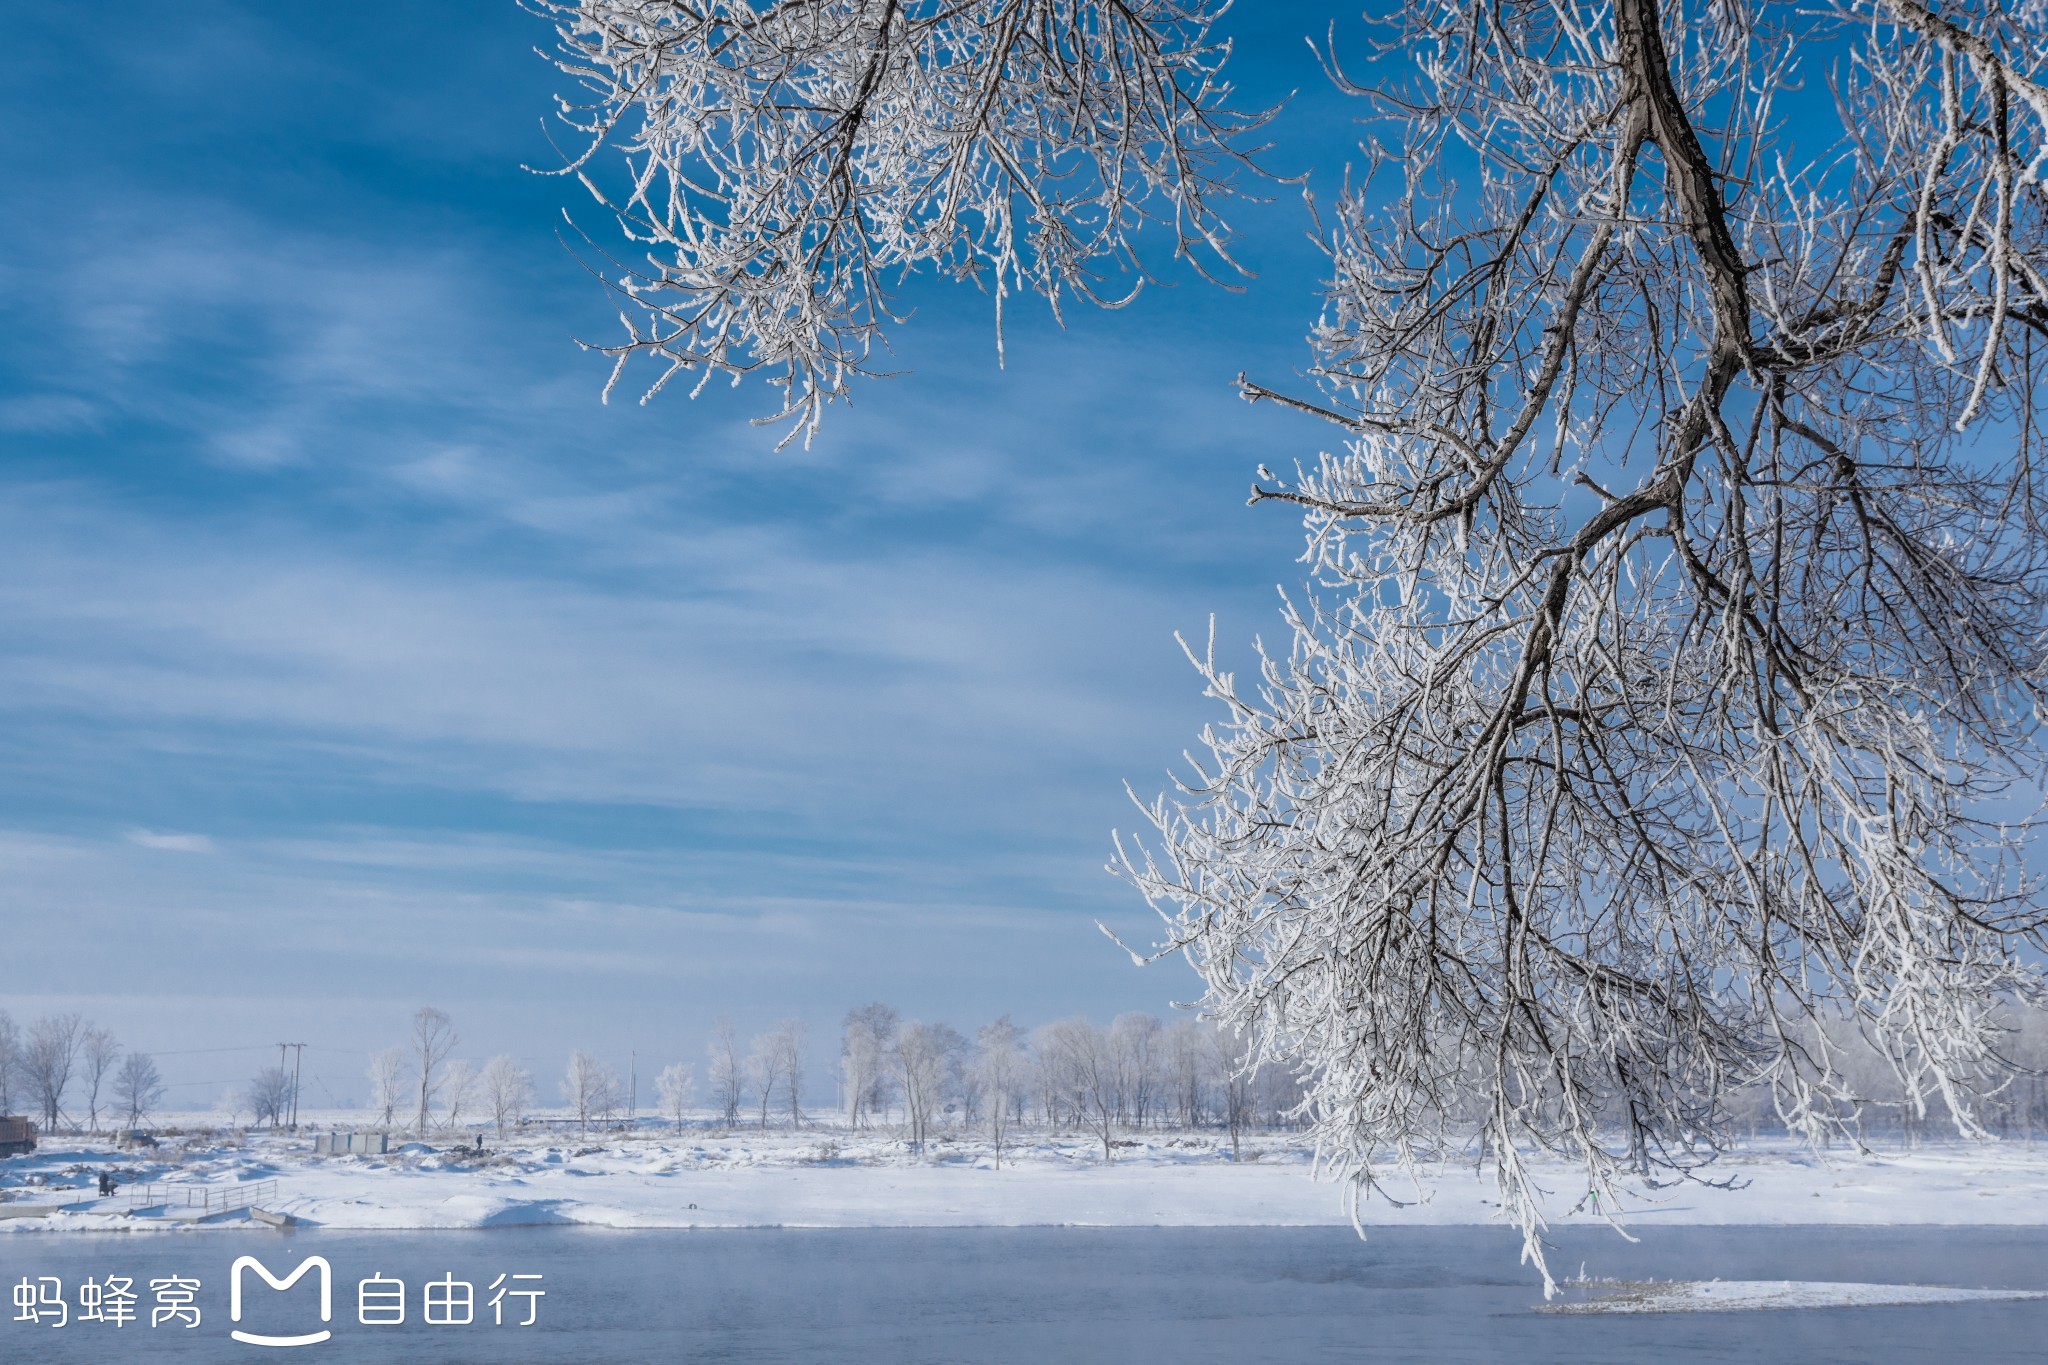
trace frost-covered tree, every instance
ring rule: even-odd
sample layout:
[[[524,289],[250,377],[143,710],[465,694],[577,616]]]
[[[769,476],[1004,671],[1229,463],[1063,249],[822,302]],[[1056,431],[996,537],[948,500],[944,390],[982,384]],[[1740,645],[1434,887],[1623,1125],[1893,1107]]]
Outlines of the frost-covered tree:
[[[1005,1140],[1016,1111],[1016,1101],[1028,1070],[1023,1031],[1006,1015],[981,1028],[977,1036],[972,1083],[980,1090],[996,1168],[1000,1168]]]
[[[580,1130],[587,1131],[592,1117],[602,1115],[610,1101],[608,1092],[615,1086],[608,1067],[591,1054],[578,1049],[572,1052],[560,1087],[563,1098],[577,1118]]]
[[[487,1062],[479,1077],[484,1102],[491,1113],[495,1131],[502,1136],[509,1121],[519,1121],[534,1097],[534,1087],[531,1075],[510,1056],[501,1054]]]
[[[80,1040],[80,1055],[83,1066],[82,1079],[87,1089],[88,1131],[96,1133],[98,1129],[100,1096],[108,1074],[122,1050],[111,1031],[100,1025],[89,1025],[83,1030]]]
[[[1112,1161],[1118,1087],[1117,1067],[1106,1032],[1084,1017],[1077,1016],[1046,1025],[1036,1033],[1035,1048],[1039,1061],[1039,1078],[1049,1109],[1058,1111],[1100,1140],[1105,1162]]]
[[[1376,163],[1326,219],[1333,284],[1315,340],[1320,395],[1272,398],[1325,417],[1341,446],[1254,490],[1305,512],[1316,585],[1288,607],[1288,647],[1265,654],[1249,689],[1205,653],[1197,660],[1226,716],[1203,737],[1209,757],[1150,813],[1157,840],[1122,862],[1209,986],[1205,1009],[1308,1082],[1314,1137],[1369,1192],[1375,1152],[1426,1150],[1472,1089],[1502,1203],[1535,1251],[1543,1219],[1525,1161],[1534,1150],[1574,1159],[1611,1209],[1619,1171],[1688,1175],[1722,1146],[1733,1088],[1763,1080],[1791,1125],[1818,1139],[1837,1118],[1842,1077],[1797,1027],[1824,1001],[1845,1001],[1886,1047],[1921,1050],[1911,1083],[1939,1095],[1964,1133],[1979,1132],[1971,1096],[1997,1072],[1992,1002],[2039,986],[2019,949],[2044,933],[2024,799],[2039,770],[2048,545],[2032,463],[2047,295],[2041,192],[2048,45],[2037,17],[1886,1],[1815,7],[1627,0],[1607,5],[1409,5],[1390,20],[1402,56],[1365,81]]]
[[[613,1066],[606,1063],[599,1063],[595,1096],[595,1110],[603,1125],[608,1128],[614,1125],[629,1102],[628,1086]]]
[[[678,1133],[683,1131],[685,1115],[694,1090],[694,1071],[687,1063],[674,1063],[664,1068],[656,1078],[657,1099],[662,1109],[674,1122]]]
[[[949,1024],[939,1023],[931,1026],[943,1060],[939,1116],[956,1115],[960,1123],[973,1123],[979,1102],[973,1096],[970,1075],[974,1059],[974,1045],[966,1036]]]
[[[896,1035],[894,1054],[897,1070],[896,1079],[901,1093],[909,1143],[921,1152],[943,1105],[948,1075],[948,1028],[913,1021],[903,1024]]]
[[[292,1088],[290,1071],[280,1065],[272,1065],[261,1070],[243,1091],[242,1102],[251,1112],[253,1125],[267,1123],[274,1129],[281,1124],[288,1111]]]
[[[440,1083],[440,1069],[458,1041],[451,1019],[444,1011],[424,1005],[415,1013],[412,1023],[411,1055],[417,1087],[417,1115],[416,1130],[423,1138],[428,1131],[430,1109]]]
[[[802,1126],[801,1093],[805,1072],[804,1048],[807,1032],[801,1020],[794,1018],[784,1018],[771,1036],[771,1044],[778,1054],[781,1074],[788,1106],[792,1130]]]
[[[896,1009],[876,1001],[849,1011],[843,1023],[841,1056],[842,1080],[849,1125],[856,1130],[863,1128],[888,1107],[893,1050],[900,1021]]]
[[[445,1125],[451,1129],[460,1129],[463,1115],[478,1088],[480,1075],[472,1063],[465,1059],[453,1059],[448,1062],[443,1070],[439,1088],[439,1096]]]
[[[1157,1101],[1162,1027],[1157,1017],[1148,1013],[1133,1011],[1117,1016],[1112,1022],[1107,1037],[1116,1079],[1116,1112],[1120,1121],[1141,1128],[1148,1124]]]
[[[731,1129],[737,1125],[739,1112],[744,1100],[746,1073],[745,1061],[740,1054],[735,1027],[729,1018],[721,1017],[714,1023],[712,1038],[707,1045],[709,1081],[713,1102],[721,1116],[724,1127]]]
[[[1183,1017],[1176,1019],[1164,1029],[1162,1082],[1166,1089],[1166,1101],[1171,1107],[1175,1126],[1184,1131],[1194,1131],[1201,1122],[1206,1079],[1210,1073],[1210,1030],[1197,1020]]]
[[[165,1090],[157,1066],[149,1054],[130,1052],[123,1059],[114,1076],[112,1094],[129,1128],[135,1128],[161,1101]]]
[[[2014,1084],[2011,1100],[2014,1116],[2027,1147],[2031,1149],[2037,1135],[2048,1122],[2048,1008],[2038,1007],[2025,1011],[2017,1026],[2019,1036],[2013,1049],[2016,1059],[2025,1070]]]
[[[79,1014],[72,1012],[42,1016],[31,1025],[21,1052],[21,1065],[28,1094],[42,1113],[45,1132],[55,1132],[75,1066],[84,1022]]]
[[[371,1055],[367,1074],[371,1084],[371,1106],[380,1114],[379,1125],[387,1131],[393,1126],[397,1108],[403,1102],[406,1092],[406,1051],[395,1046]]]
[[[745,1065],[745,1076],[757,1099],[759,1128],[766,1129],[776,1086],[784,1079],[787,1054],[779,1030],[755,1036],[751,1042]]]
[[[1365,122],[1364,163],[1318,214],[1329,266],[1309,392],[1242,391],[1327,420],[1333,447],[1259,476],[1252,499],[1300,509],[1312,582],[1286,606],[1285,637],[1244,684],[1209,650],[1191,651],[1223,713],[1177,791],[1147,808],[1153,834],[1118,858],[1206,983],[1205,1012],[1304,1083],[1312,1135],[1360,1196],[1375,1189],[1378,1157],[1439,1150],[1474,1111],[1504,1206],[1536,1252],[1543,1216],[1526,1161],[1539,1150],[1576,1162],[1610,1209],[1618,1173],[1696,1174],[1726,1138],[1731,1093],[1761,1083],[1789,1125],[1817,1141],[1840,1122],[1843,1081],[1809,1022],[1841,1004],[1960,1131],[1981,1132],[1976,1096],[2000,1075],[1995,1005],[2041,988],[2023,949],[2047,940],[2029,790],[2042,769],[2048,556],[2037,400],[2048,355],[2048,21],[2041,7],[1887,0],[1428,0],[1376,6],[1363,66],[1324,56]],[[609,202],[645,256],[616,277],[635,307],[618,358],[653,357],[654,382],[772,370],[801,427],[862,368],[890,308],[884,279],[919,265],[980,278],[997,294],[1118,296],[1091,271],[1135,281],[1149,213],[1170,250],[1208,254],[1248,119],[1228,112],[1218,6],[1170,0],[849,0],[827,5],[558,0],[562,58],[589,95],[565,113],[629,168]]]
[[[1240,1034],[1228,1028],[1216,1028],[1209,1031],[1212,1073],[1216,1080],[1219,1114],[1231,1142],[1233,1159],[1241,1156],[1242,1137],[1255,1118],[1254,1092],[1256,1057]]]

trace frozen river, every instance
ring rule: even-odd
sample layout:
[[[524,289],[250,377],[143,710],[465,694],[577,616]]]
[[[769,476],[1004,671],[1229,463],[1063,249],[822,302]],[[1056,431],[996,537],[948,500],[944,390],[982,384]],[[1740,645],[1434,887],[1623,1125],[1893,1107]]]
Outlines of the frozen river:
[[[280,1337],[331,1331],[329,1339],[283,1357],[361,1362],[831,1362],[835,1365],[1054,1365],[1395,1360],[1555,1362],[1732,1361],[2041,1361],[2048,1338],[2048,1301],[1617,1316],[1550,1315],[1510,1233],[1493,1227],[1383,1229],[1363,1244],[1344,1229],[1224,1228],[638,1231],[547,1228],[402,1233],[209,1229],[182,1233],[24,1235],[0,1238],[0,1269],[11,1292],[0,1360],[30,1362],[260,1359],[281,1353],[231,1341],[230,1329]],[[1562,1272],[1627,1279],[1851,1281],[2033,1289],[2048,1287],[2048,1230],[2020,1228],[1693,1228],[1645,1229],[1634,1247],[1607,1233],[1576,1229],[1558,1237],[1552,1263]],[[317,1268],[283,1294],[245,1271],[242,1322],[230,1322],[230,1266],[246,1252],[282,1278],[312,1255],[332,1266],[332,1321],[318,1322]],[[105,1292],[107,1277],[132,1281],[137,1322],[80,1321],[86,1280]],[[156,1281],[191,1280],[198,1327],[179,1316],[152,1327]],[[390,1317],[403,1294],[404,1324],[362,1325],[358,1293],[369,1279],[372,1309]],[[423,1297],[433,1283],[440,1322],[425,1322]]]

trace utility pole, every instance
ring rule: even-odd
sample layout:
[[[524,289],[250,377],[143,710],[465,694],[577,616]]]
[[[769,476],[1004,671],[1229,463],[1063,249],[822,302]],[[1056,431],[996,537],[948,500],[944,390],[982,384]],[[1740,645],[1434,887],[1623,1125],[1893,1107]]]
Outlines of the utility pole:
[[[636,1126],[637,1106],[637,1050],[631,1050],[629,1054],[629,1103],[628,1126],[629,1133]]]
[[[298,1108],[300,1081],[304,1043],[288,1043],[280,1042],[280,1072],[284,1069],[284,1054],[286,1049],[295,1049],[291,1071],[291,1083],[289,1125],[292,1131],[296,1132],[298,1125]]]

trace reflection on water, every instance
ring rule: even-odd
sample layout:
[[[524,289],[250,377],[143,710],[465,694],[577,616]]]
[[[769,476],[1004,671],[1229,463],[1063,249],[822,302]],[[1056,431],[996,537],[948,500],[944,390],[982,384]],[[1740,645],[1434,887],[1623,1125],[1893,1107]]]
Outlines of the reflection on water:
[[[271,1338],[333,1334],[287,1358],[377,1362],[741,1362],[1040,1365],[1165,1361],[1181,1365],[1374,1360],[1624,1362],[1677,1359],[1767,1361],[2040,1361],[2048,1356],[2048,1304],[2040,1301],[1619,1318],[1542,1315],[1535,1279],[1517,1264],[1515,1237],[1499,1228],[1383,1229],[1363,1244],[1344,1230],[1255,1228],[654,1231],[531,1228],[413,1233],[201,1231],[173,1234],[0,1234],[0,1273],[12,1293],[0,1333],[0,1361],[249,1360],[277,1353],[230,1340],[230,1329]],[[2048,1288],[2048,1229],[1665,1228],[1644,1230],[1637,1246],[1589,1229],[1558,1236],[1553,1265],[1616,1279],[1792,1279]],[[332,1268],[332,1321],[319,1322],[317,1266],[282,1293],[245,1269],[241,1322],[230,1322],[230,1266],[247,1253],[279,1280],[316,1255]],[[200,1326],[150,1325],[154,1281],[193,1280]],[[106,1322],[109,1278],[130,1282],[135,1321]],[[81,1321],[80,1293],[99,1300],[100,1321]],[[69,1321],[55,1328],[55,1313],[58,1286]]]

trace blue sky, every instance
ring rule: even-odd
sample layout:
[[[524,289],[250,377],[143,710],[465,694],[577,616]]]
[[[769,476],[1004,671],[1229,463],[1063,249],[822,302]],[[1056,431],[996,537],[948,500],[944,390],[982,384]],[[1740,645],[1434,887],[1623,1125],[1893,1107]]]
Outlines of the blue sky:
[[[1144,938],[1150,914],[1103,870],[1111,827],[1132,825],[1121,783],[1153,791],[1209,713],[1171,635],[1207,628],[1233,649],[1276,627],[1274,586],[1296,577],[1297,527],[1284,512],[1242,506],[1253,467],[1314,454],[1321,432],[1232,397],[1237,370],[1285,383],[1302,363],[1318,265],[1295,190],[1239,214],[1256,280],[1235,296],[1191,282],[1058,330],[1040,310],[1015,309],[1002,371],[984,298],[917,286],[917,317],[894,337],[904,377],[864,387],[809,450],[774,451],[766,388],[600,406],[605,364],[572,342],[613,336],[612,305],[555,238],[563,207],[600,237],[607,223],[572,183],[522,171],[549,158],[542,122],[561,79],[532,52],[550,33],[515,5],[371,2],[353,6],[135,5],[17,12],[0,63],[6,215],[0,215],[0,817],[0,1008],[83,1008],[195,1088],[255,1066],[199,1049],[306,1039],[332,1097],[361,1093],[361,1050],[394,1041],[421,1002],[451,1011],[470,1051],[552,1058],[574,1047],[696,1061],[714,1015],[753,1030],[793,1012],[824,1041],[847,1006],[873,997],[968,1029],[992,1017],[1165,1008],[1194,987],[1177,963],[1138,971],[1094,930],[1098,917]],[[1273,4],[1236,17],[1253,96],[1306,91],[1277,130],[1282,169],[1338,172],[1348,136],[1302,41],[1321,7]]]

